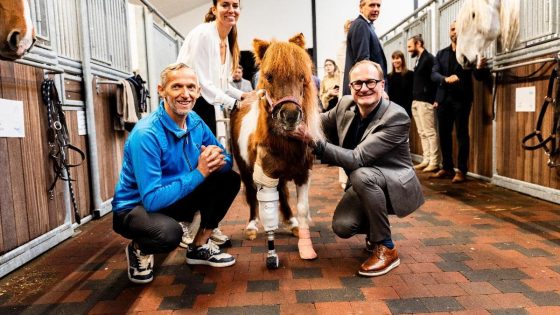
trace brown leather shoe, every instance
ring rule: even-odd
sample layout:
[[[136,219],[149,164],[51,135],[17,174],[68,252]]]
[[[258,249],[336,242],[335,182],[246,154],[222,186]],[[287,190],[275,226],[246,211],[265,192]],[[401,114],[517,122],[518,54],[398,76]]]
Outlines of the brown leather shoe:
[[[376,250],[372,254],[361,266],[358,273],[363,276],[370,277],[383,275],[400,265],[400,260],[396,248],[390,249],[385,246],[381,244],[378,244]]]
[[[422,162],[422,163],[415,165],[414,168],[416,170],[421,170],[428,166],[429,163],[427,162]]]
[[[454,172],[447,171],[447,170],[442,169],[440,170],[434,174],[432,174],[428,177],[431,178],[441,179],[448,178],[453,178],[454,174]]]
[[[466,179],[464,173],[460,171],[457,171],[455,175],[452,180],[452,183],[460,183],[465,181]]]

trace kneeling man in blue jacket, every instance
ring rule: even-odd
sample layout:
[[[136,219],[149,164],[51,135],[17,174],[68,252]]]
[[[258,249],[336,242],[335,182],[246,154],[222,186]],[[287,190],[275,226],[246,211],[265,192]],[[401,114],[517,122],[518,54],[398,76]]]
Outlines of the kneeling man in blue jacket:
[[[153,254],[170,252],[178,246],[184,233],[178,222],[183,221],[191,222],[196,211],[200,211],[201,223],[192,247],[187,250],[186,263],[224,267],[234,265],[234,256],[221,251],[209,238],[213,230],[225,216],[240,188],[240,177],[232,169],[232,157],[218,141],[208,127],[192,109],[201,91],[195,71],[182,63],[168,65],[161,73],[158,92],[162,99],[159,108],[147,117],[139,121],[130,134],[125,144],[123,165],[112,202],[113,212],[113,227],[116,232],[131,240],[125,250],[128,263],[128,276],[131,282],[146,283],[153,281]]]

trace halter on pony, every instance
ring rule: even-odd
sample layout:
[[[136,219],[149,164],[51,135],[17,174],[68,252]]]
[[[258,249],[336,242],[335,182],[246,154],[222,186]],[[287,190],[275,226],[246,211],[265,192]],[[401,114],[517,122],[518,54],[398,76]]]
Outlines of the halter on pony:
[[[269,106],[268,110],[271,114],[273,119],[277,119],[279,111],[284,103],[293,103],[297,106],[298,114],[297,119],[295,125],[299,124],[303,119],[303,112],[301,103],[297,100],[295,96],[286,96],[274,102],[270,96],[269,92],[265,90],[259,90],[259,94],[263,93]]]

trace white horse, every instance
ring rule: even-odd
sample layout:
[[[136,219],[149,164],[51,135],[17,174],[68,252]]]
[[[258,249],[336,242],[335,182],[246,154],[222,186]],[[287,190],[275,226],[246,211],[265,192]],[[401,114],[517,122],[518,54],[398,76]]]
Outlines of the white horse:
[[[35,30],[31,18],[31,14],[28,0],[0,0],[0,59],[9,60],[14,60],[22,57],[32,46],[35,40]]]
[[[457,38],[456,56],[459,63],[466,68],[471,67],[476,64],[478,58],[483,57],[483,52],[500,34],[500,42],[501,48],[505,51],[510,51],[516,44],[519,33],[519,22],[520,0],[466,0],[459,12],[456,22]]]

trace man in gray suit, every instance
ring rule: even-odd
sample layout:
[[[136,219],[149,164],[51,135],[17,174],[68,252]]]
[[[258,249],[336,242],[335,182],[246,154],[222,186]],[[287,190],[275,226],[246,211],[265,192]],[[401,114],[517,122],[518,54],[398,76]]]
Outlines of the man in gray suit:
[[[360,266],[359,274],[365,276],[377,276],[385,274],[399,265],[400,260],[392,240],[388,214],[395,214],[400,217],[407,216],[425,203],[420,184],[413,168],[409,148],[409,138],[410,118],[401,106],[382,98],[384,87],[383,72],[378,64],[368,60],[357,62],[350,71],[351,96],[344,96],[334,109],[322,115],[322,123],[327,141],[311,139],[305,126],[298,128],[293,136],[308,143],[322,162],[343,167],[349,177],[346,191],[335,210],[332,226],[335,233],[342,238],[348,238],[356,234],[366,234],[367,245],[374,253]]]

